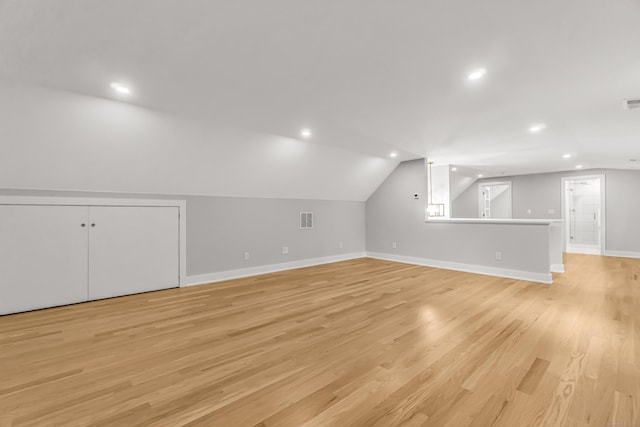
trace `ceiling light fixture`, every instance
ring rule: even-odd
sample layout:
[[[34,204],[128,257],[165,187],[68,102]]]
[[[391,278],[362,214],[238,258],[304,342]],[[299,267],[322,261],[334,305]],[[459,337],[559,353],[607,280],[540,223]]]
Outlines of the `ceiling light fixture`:
[[[457,171],[457,167],[452,167],[451,170],[452,171],[454,172]]]
[[[482,178],[483,176],[483,174],[478,174],[478,178]]]
[[[396,158],[398,155],[398,153],[394,151],[395,152],[392,152],[388,155],[392,158]]]
[[[546,124],[540,123],[541,124],[536,124],[531,126],[529,129],[530,132],[535,133],[539,132],[545,129],[546,128]]]
[[[564,154],[562,157],[565,159],[567,159],[571,158],[571,154],[567,153],[568,154]]]
[[[114,82],[110,84],[110,87],[119,94],[128,95],[131,93],[131,89],[119,83],[115,82]]]
[[[583,167],[583,165],[576,165],[576,169],[582,169]]]
[[[486,75],[487,71],[486,69],[482,68],[475,70],[467,76],[468,80],[473,81],[478,80],[482,78]]]
[[[312,133],[310,129],[302,129],[300,133],[300,134],[303,138],[307,138],[311,137]]]

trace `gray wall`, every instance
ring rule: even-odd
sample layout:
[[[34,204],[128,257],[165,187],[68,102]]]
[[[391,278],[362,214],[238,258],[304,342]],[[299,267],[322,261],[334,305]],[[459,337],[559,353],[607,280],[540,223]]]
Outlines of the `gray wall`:
[[[507,190],[492,198],[491,203],[491,218],[498,219],[502,219],[509,218],[510,208],[509,204],[510,198]]]
[[[168,199],[179,199],[187,201],[187,272],[189,276],[264,265],[365,251],[365,202],[288,199],[237,198],[227,197],[191,196],[168,196],[164,195],[50,191],[0,190],[0,195],[131,198]],[[304,230],[299,229],[299,211],[314,211],[314,229]],[[289,246],[289,254],[283,256],[280,249],[284,246]],[[250,261],[244,261],[243,256],[245,251],[250,252]],[[339,248],[339,242],[343,242],[343,248]]]
[[[561,177],[602,174],[606,175],[606,249],[612,251],[619,251],[640,253],[640,224],[638,220],[640,216],[640,171],[634,170],[610,170],[595,169],[554,173],[537,174],[508,177],[500,177],[500,181],[506,180],[512,182],[513,218],[525,219],[538,218],[562,219],[561,202],[562,195],[561,182]],[[458,218],[471,217],[477,218],[478,183],[485,181],[496,181],[495,177],[483,180],[479,180],[453,201],[453,215]],[[475,204],[475,210],[470,209],[472,200]],[[530,208],[531,214],[527,213]]]
[[[451,218],[479,218],[479,202],[478,187],[477,183],[474,183],[457,197],[451,201]]]
[[[497,268],[540,273],[549,273],[549,228],[543,225],[426,223],[425,216],[426,182],[424,159],[401,163],[387,179],[366,202],[366,243],[367,251],[387,254],[422,258]],[[499,261],[494,258],[497,251],[502,252],[503,259]],[[419,200],[414,199],[415,192],[421,196]],[[392,248],[392,242],[397,242],[397,248]]]

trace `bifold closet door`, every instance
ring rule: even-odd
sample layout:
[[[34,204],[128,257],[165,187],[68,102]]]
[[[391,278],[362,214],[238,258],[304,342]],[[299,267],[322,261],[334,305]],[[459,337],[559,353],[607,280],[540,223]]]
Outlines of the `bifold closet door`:
[[[179,286],[179,207],[98,207],[90,206],[89,214],[89,299],[100,299],[175,287]]]
[[[86,301],[88,297],[87,283],[88,265],[88,207],[66,206],[10,205],[0,205],[0,314],[5,314]]]

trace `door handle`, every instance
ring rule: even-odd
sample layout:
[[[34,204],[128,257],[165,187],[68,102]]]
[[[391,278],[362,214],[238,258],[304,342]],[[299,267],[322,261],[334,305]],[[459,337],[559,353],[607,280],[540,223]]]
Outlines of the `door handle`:
[[[96,225],[97,224],[93,223],[92,222],[91,227],[95,227]]]
[[[83,223],[82,222],[81,227],[85,227],[86,225],[87,224]]]

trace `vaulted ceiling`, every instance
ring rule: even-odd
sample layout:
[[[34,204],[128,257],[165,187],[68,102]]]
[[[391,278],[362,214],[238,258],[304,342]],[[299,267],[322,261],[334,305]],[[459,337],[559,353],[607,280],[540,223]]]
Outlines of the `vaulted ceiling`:
[[[572,169],[578,164],[588,167],[639,168],[628,159],[640,157],[640,111],[625,110],[622,100],[640,96],[640,0],[482,0],[355,0],[333,1],[280,0],[258,1],[164,0],[0,0],[0,79],[41,85],[98,97],[119,99],[108,85],[115,80],[131,87],[132,94],[122,101],[209,123],[217,123],[288,138],[298,138],[301,127],[313,129],[311,142],[393,162],[427,156],[441,163],[450,163],[477,170],[486,176]],[[480,67],[488,71],[482,79],[469,81],[467,75]],[[545,123],[547,128],[534,134],[528,131],[532,124]],[[389,169],[384,167],[372,179],[381,180]],[[395,150],[400,155],[392,161],[387,157]]]

